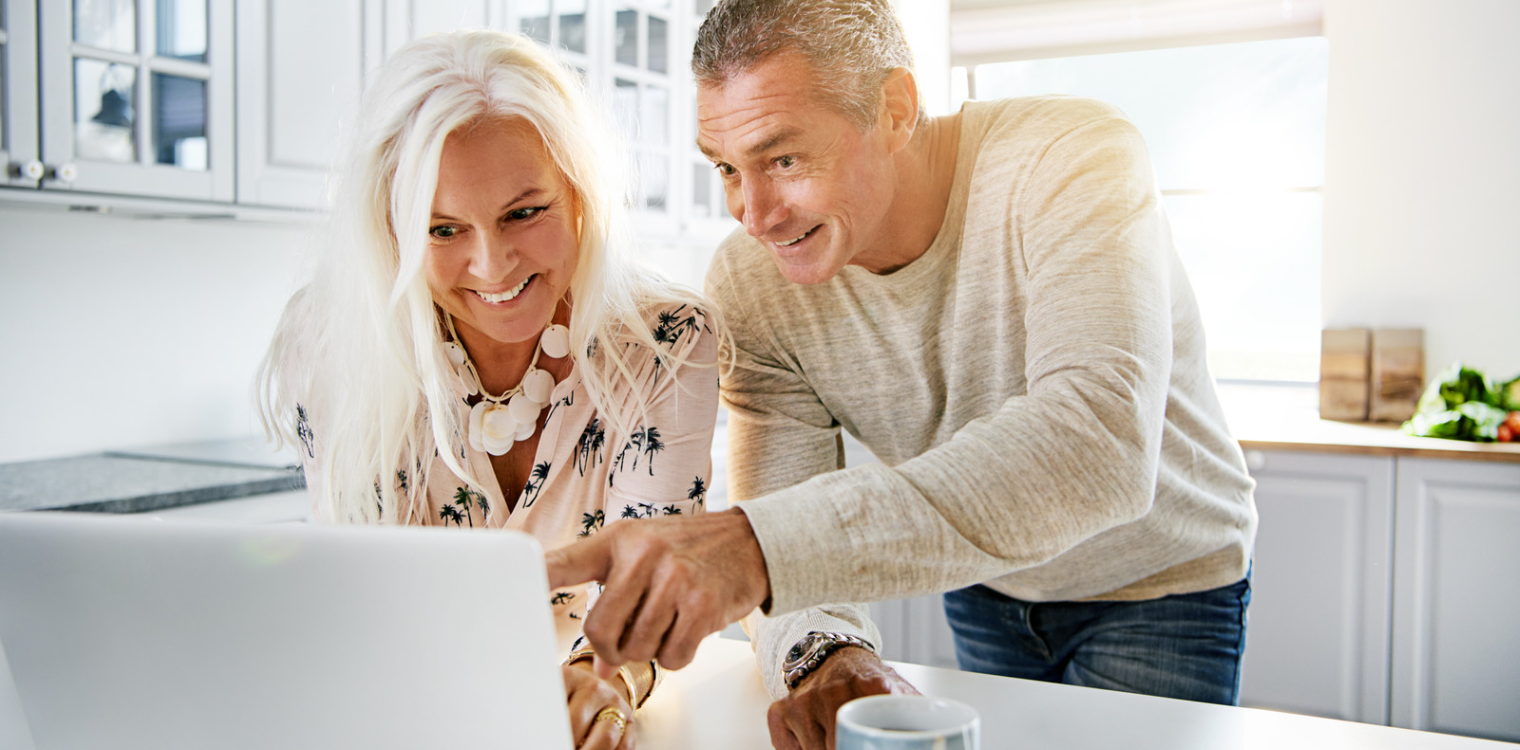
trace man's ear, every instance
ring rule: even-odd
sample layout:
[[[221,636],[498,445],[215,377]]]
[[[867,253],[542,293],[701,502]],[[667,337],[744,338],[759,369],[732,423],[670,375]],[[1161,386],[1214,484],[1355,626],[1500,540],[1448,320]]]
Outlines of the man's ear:
[[[913,72],[907,67],[898,67],[889,73],[883,85],[880,124],[886,127],[890,152],[896,153],[908,144],[918,124],[919,106],[919,92]]]

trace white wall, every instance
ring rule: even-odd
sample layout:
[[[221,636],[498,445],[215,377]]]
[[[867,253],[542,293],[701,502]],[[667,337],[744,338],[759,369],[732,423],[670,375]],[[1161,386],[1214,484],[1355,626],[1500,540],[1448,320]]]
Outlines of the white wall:
[[[908,42],[914,54],[915,70],[924,104],[931,116],[950,113],[950,0],[892,0]]]
[[[304,226],[218,220],[148,220],[119,216],[77,214],[54,209],[0,208],[0,357],[0,463],[162,443],[252,435],[257,426],[249,398],[253,375],[284,302],[295,287],[299,252],[310,231]]]
[[[1330,42],[1322,300],[1325,326],[1424,327],[1428,373],[1432,374],[1459,357],[1501,379],[1520,374],[1520,223],[1520,7],[1517,0],[1326,0],[1325,25]]]

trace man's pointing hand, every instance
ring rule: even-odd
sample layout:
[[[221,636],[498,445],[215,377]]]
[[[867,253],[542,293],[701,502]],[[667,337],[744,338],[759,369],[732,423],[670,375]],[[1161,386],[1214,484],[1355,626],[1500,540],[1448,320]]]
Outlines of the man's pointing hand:
[[[762,551],[745,515],[738,508],[721,512],[697,516],[624,521],[609,525],[588,539],[545,554],[550,587],[554,589],[600,580],[605,588],[583,623],[583,633],[597,652],[597,671],[606,677],[626,662],[657,660],[664,668],[677,669],[691,663],[700,640],[744,616],[771,597]]]

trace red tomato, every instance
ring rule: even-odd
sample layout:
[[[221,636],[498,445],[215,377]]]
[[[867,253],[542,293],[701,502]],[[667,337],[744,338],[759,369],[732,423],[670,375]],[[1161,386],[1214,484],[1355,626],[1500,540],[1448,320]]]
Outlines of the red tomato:
[[[1510,411],[1507,417],[1503,424],[1509,427],[1512,433],[1520,435],[1520,411]]]
[[[1496,438],[1498,442],[1512,442],[1514,437],[1514,433],[1511,429],[1508,423],[1500,425],[1497,430],[1497,434]]]

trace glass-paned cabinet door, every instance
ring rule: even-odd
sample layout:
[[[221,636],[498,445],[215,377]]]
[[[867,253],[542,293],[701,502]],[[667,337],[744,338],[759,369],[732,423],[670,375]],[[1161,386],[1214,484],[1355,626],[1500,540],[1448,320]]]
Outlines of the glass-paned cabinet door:
[[[671,178],[675,149],[672,137],[673,101],[671,18],[672,0],[631,1],[614,2],[609,49],[612,55],[613,103],[619,133],[631,156],[630,172],[635,176],[635,210],[659,215],[670,215],[672,211]]]
[[[34,0],[0,0],[0,164],[4,164],[5,174],[0,179],[0,185],[16,187],[36,187],[43,173],[43,163],[39,160],[36,105],[37,79],[35,33],[36,25]]]
[[[41,4],[42,157],[48,171],[43,188],[228,202],[233,198],[232,0],[55,0]]]

